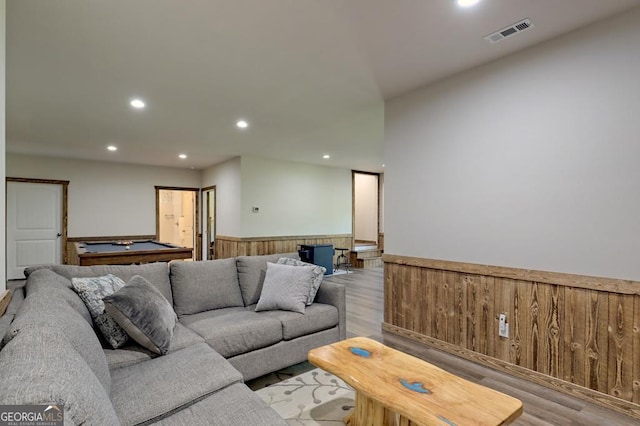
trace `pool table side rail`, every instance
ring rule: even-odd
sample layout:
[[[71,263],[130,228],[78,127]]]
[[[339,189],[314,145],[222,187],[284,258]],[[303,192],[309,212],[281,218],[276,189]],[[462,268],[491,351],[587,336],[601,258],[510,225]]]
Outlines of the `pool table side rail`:
[[[80,246],[85,243],[74,243],[75,253],[70,258],[72,264],[83,266],[98,265],[123,265],[135,263],[168,262],[172,260],[188,259],[193,257],[193,249],[180,247],[171,248],[167,248],[160,250],[143,250],[125,251],[123,245],[123,251],[119,252],[87,252],[85,248]]]

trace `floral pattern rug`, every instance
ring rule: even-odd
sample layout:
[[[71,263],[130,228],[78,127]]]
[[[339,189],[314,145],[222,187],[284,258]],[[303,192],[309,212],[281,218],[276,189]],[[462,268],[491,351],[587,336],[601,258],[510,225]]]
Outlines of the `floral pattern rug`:
[[[272,384],[255,392],[291,425],[344,425],[343,420],[352,410],[354,405],[354,390],[336,376],[317,368],[280,382]]]

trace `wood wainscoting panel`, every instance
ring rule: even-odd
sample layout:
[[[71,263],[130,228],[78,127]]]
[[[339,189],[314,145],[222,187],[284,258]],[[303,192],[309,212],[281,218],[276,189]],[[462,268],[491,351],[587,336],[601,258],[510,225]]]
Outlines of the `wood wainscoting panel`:
[[[535,382],[576,395],[640,418],[640,282],[538,271],[399,256],[384,254],[384,330],[405,336],[526,378],[535,377]],[[509,337],[498,336],[499,314],[507,314]]]
[[[333,244],[334,248],[340,247],[352,249],[352,238],[351,234],[339,234],[335,235],[284,236],[262,237],[235,237],[216,235],[216,258],[226,258],[249,255],[263,255],[281,253],[288,253],[297,251],[300,244]],[[338,254],[334,254],[334,265]]]

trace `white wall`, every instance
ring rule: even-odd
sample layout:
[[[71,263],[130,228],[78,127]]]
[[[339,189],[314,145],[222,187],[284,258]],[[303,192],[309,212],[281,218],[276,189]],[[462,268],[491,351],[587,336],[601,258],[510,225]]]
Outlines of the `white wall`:
[[[390,101],[386,104],[385,141],[386,227],[385,252],[393,254],[640,280],[640,189],[640,139],[640,9],[621,15]]]
[[[6,54],[6,0],[0,0],[0,175],[3,181],[5,180],[5,137],[6,133],[5,128],[5,101],[6,97],[5,84],[5,74],[6,64],[5,60]],[[4,291],[6,286],[6,262],[5,258],[6,242],[6,231],[5,226],[2,226],[0,232],[0,291]],[[0,185],[0,223],[5,224],[5,185]]]
[[[202,187],[216,186],[216,232],[218,235],[231,236],[241,236],[241,198],[242,186],[241,165],[240,156],[218,165],[213,166],[203,171],[202,183]]]
[[[378,190],[378,177],[375,175],[359,173],[354,173],[354,198],[355,206],[354,210],[355,214],[354,239],[368,241],[378,241]]]
[[[91,161],[20,155],[7,153],[6,175],[12,177],[69,180],[68,207],[68,237],[75,237],[133,235],[150,235],[156,233],[156,217],[155,186],[190,187],[200,187],[201,171],[174,168],[158,167]]]
[[[242,156],[242,203],[241,207],[242,227],[242,236],[251,237],[267,236],[349,234],[352,232],[352,213],[351,174],[350,170],[247,156]],[[259,207],[259,213],[252,213],[253,206]]]

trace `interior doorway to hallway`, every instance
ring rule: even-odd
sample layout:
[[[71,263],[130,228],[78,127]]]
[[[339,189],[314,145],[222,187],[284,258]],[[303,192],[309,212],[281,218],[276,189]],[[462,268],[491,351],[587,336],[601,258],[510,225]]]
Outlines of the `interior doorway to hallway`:
[[[354,250],[359,246],[377,246],[379,233],[379,174],[375,173],[362,172],[352,171],[353,183],[353,228]]]
[[[202,238],[202,258],[205,259],[212,260],[216,258],[216,249],[215,245],[216,235],[216,186],[202,188],[203,198],[203,220],[204,222]]]
[[[195,259],[199,258],[197,239],[198,221],[198,199],[199,189],[189,188],[178,188],[156,187],[156,233],[160,241],[177,245],[183,247],[194,249]]]

